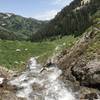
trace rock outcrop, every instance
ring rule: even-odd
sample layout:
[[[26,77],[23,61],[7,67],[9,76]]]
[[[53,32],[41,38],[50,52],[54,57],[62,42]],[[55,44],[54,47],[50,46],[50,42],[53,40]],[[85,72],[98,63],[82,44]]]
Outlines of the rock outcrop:
[[[86,85],[92,87],[96,86],[95,87],[97,86],[98,89],[100,87],[98,87],[100,84],[100,61],[96,60],[93,60],[89,62],[84,66],[80,65],[78,61],[77,65],[75,67],[74,66],[72,70],[74,77],[75,75],[76,79],[80,81],[81,85]]]
[[[95,27],[91,27],[88,31],[84,33],[84,34],[76,44],[71,48],[69,52],[60,58],[56,64],[57,64],[59,68],[63,70],[63,74],[64,80],[71,80],[69,81],[76,83],[74,82],[79,82],[80,86],[85,86],[85,89],[86,91],[88,86],[90,92],[85,94],[83,93],[85,92],[81,92],[81,98],[80,96],[81,99],[84,94],[84,98],[84,99],[81,100],[87,99],[90,100],[93,100],[99,97],[97,96],[100,95],[100,87],[99,88],[100,84],[100,44],[99,46],[100,40],[100,28]],[[94,89],[95,89],[99,91],[99,92],[95,92],[91,90]],[[91,99],[91,95],[93,96],[92,99]],[[81,89],[79,90],[81,91]]]
[[[95,39],[96,34],[98,34],[98,32],[94,30],[92,30],[92,31],[84,33],[83,37],[78,41],[77,42],[71,49],[69,53],[65,55],[59,60],[58,60],[57,64],[61,70],[62,69],[64,71],[65,77],[67,74],[67,79],[69,76],[69,80],[71,78],[70,75],[71,73],[72,75],[72,71],[71,71],[74,66],[75,68],[75,66],[81,57],[83,58],[81,60],[85,60],[83,59],[85,57],[83,57],[85,52],[91,43],[91,42],[96,40]],[[85,64],[88,62],[86,61],[83,63]]]
[[[15,72],[14,72],[3,67],[0,67],[0,100],[26,100],[24,99],[23,99],[16,97],[15,93],[16,87],[12,86],[9,84],[8,85],[8,81],[13,77],[14,74],[15,76]]]

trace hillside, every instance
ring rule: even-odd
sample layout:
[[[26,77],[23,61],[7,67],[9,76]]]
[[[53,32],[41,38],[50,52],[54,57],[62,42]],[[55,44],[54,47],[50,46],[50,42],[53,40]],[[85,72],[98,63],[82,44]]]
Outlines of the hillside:
[[[76,36],[80,36],[86,29],[92,25],[93,21],[93,17],[92,17],[95,13],[97,11],[100,9],[100,0],[75,0],[68,6],[67,6],[61,10],[62,11],[58,13],[54,19],[49,22],[46,26],[41,29],[35,34],[33,36],[32,41],[39,41],[45,39],[47,39],[51,37],[51,38],[56,39],[53,37],[60,37],[60,38],[65,35],[74,35],[76,38]]]
[[[46,100],[44,99],[51,100],[100,100],[100,0],[75,0],[68,6],[67,6],[58,13],[55,18],[49,21],[40,21],[30,18],[25,18],[14,14],[8,13],[0,13],[0,100],[8,100],[6,99],[13,100]],[[32,41],[18,41],[21,40],[31,40]],[[75,99],[70,98],[75,96]],[[70,94],[71,92],[72,96]]]
[[[15,40],[13,39],[20,40],[29,40],[32,35],[33,34],[37,32],[45,23],[45,22],[30,18],[26,18],[21,16],[10,13],[0,13],[0,38],[2,39],[6,39]]]
[[[59,67],[59,68],[63,70],[63,78],[70,81],[75,82],[74,85],[77,82],[79,82],[80,87],[81,85],[80,92],[80,97],[82,100],[85,99],[91,100],[98,99],[98,95],[100,95],[100,86],[99,88],[100,82],[100,11],[99,11],[94,14],[93,18],[96,18],[93,21],[93,25],[87,29],[85,31],[78,41],[75,44],[67,53],[63,55],[61,54],[59,57],[57,62],[56,62]]]
[[[38,56],[38,60],[41,64],[45,63],[48,58],[52,56],[55,51],[56,53],[55,49],[56,47],[58,48],[57,51],[60,49],[61,51],[61,49],[67,47],[65,48],[70,48],[74,43],[77,39],[72,36],[68,36],[70,37],[63,37],[62,39],[56,40],[51,42],[49,41],[38,43],[34,43],[27,41],[16,41],[4,40],[0,40],[0,66],[3,66],[9,69],[14,70],[12,69],[17,70],[22,70],[25,66],[27,62],[27,61],[30,57],[35,56],[35,57]],[[62,45],[63,44],[65,45]]]

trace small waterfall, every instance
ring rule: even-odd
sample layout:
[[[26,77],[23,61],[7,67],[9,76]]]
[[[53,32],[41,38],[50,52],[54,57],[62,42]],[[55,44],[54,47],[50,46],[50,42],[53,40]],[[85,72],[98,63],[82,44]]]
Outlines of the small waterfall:
[[[18,89],[16,90],[16,94],[18,97],[25,98],[27,100],[75,100],[75,98],[73,94],[69,91],[67,89],[64,85],[64,84],[59,78],[59,77],[62,73],[62,71],[55,66],[53,66],[42,72],[41,73],[42,66],[37,63],[35,58],[31,58],[28,63],[26,71],[21,73],[21,75],[10,81],[10,85],[11,84],[17,87]]]

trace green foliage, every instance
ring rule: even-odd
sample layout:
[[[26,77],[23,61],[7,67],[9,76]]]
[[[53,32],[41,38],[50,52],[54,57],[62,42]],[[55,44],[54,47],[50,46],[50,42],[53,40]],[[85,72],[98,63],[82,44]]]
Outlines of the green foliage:
[[[85,55],[87,56],[88,60],[95,59],[93,58],[100,59],[100,10],[98,10],[93,16],[93,20],[94,24],[91,26],[93,27],[97,30],[94,31],[98,33],[95,35],[95,37],[94,42],[93,40],[86,51]],[[88,31],[91,31],[91,28],[89,28]]]
[[[0,65],[5,66],[8,68],[14,68],[14,69],[18,67],[18,68],[23,67],[26,63],[27,60],[32,56],[40,56],[38,55],[45,53],[43,52],[48,52],[50,49],[50,51],[54,48],[53,45],[52,45],[49,43],[35,43],[27,42],[11,41],[2,41],[1,39],[0,44]]]
[[[35,43],[23,41],[12,41],[4,40],[0,40],[0,65],[3,66],[4,66],[10,69],[15,70],[20,70],[24,68],[28,59],[31,57],[35,56],[39,56],[38,60],[40,63],[44,63],[48,58],[49,57],[53,55],[53,51],[54,53],[55,51],[56,46],[61,45],[64,43],[66,44],[62,47],[64,48],[66,47],[68,48],[72,46],[76,40],[77,39],[72,36],[68,36],[70,37],[64,37],[61,39],[56,40],[51,42],[52,41],[47,40],[49,41],[39,43]]]
[[[5,39],[16,40],[29,40],[32,35],[32,34],[36,33],[38,29],[42,27],[45,23],[46,22],[36,20],[31,18],[26,18],[16,15],[9,13],[0,13],[0,27],[3,27],[1,28],[0,29],[0,38],[3,39],[7,40]],[[12,34],[8,36],[9,33],[10,33]],[[12,37],[13,34],[15,37]],[[5,30],[2,30],[4,29],[5,29]],[[5,31],[6,30],[6,34]],[[2,37],[3,35],[3,38]]]
[[[38,41],[49,38],[58,36],[60,35],[61,37],[65,35],[74,35],[75,37],[78,36],[82,35],[83,32],[89,27],[93,24],[93,18],[92,18],[96,11],[98,11],[100,4],[100,0],[91,0],[91,2],[84,5],[85,4],[81,5],[82,0],[75,0],[68,6],[67,6],[59,12],[55,18],[49,22],[46,26],[41,29],[35,34],[33,34],[32,41]]]
[[[94,59],[95,58],[100,60],[100,40],[97,39],[96,41],[92,42],[88,49],[87,50],[85,55],[87,56],[88,60]],[[99,39],[100,37],[100,32],[99,34]]]

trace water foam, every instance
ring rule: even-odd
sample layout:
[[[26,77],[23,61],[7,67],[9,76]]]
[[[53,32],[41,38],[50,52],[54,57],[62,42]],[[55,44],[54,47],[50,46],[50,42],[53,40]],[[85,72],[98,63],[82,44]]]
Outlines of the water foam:
[[[19,88],[18,89],[16,92],[16,95],[19,97],[26,98],[28,100],[75,100],[75,98],[73,94],[65,88],[64,83],[60,80],[59,79],[60,74],[61,76],[62,71],[55,66],[50,68],[49,67],[47,72],[47,70],[45,70],[41,73],[40,73],[42,66],[38,65],[35,58],[31,58],[29,61],[29,63],[27,67],[28,69],[19,76],[13,80],[10,81],[10,84],[14,85]]]

